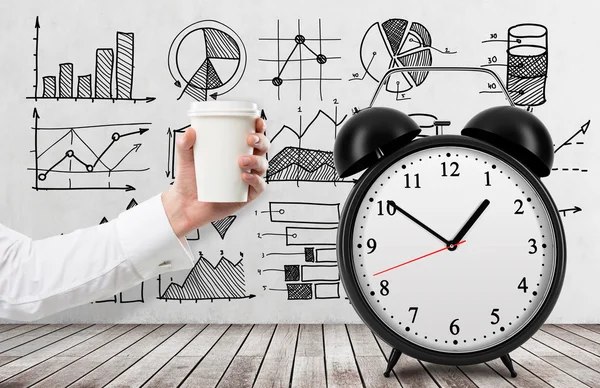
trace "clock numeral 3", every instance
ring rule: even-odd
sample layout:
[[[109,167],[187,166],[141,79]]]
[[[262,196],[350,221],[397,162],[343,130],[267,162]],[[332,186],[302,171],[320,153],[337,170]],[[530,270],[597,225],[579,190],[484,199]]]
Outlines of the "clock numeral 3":
[[[524,293],[526,293],[528,288],[526,284],[526,279],[527,278],[523,277],[517,288],[520,289],[522,289]]]
[[[496,308],[492,310],[491,315],[496,318],[496,320],[491,322],[492,325],[495,325],[499,323],[500,319],[499,315],[497,314],[499,311],[500,310]]]
[[[377,244],[375,239],[371,238],[367,240],[367,247],[371,249],[371,251],[367,252],[367,254],[371,254],[372,253],[376,250]]]
[[[386,296],[389,295],[389,289],[387,288],[389,284],[390,283],[386,280],[382,280],[380,283],[381,288],[380,293],[382,296]]]
[[[414,311],[413,317],[411,323],[414,323],[415,321],[418,310],[418,307],[410,307],[408,310],[409,312]]]
[[[420,185],[419,173],[416,174],[414,174],[415,185],[413,186],[411,186],[411,182],[410,175],[408,174],[404,174],[406,180],[406,184],[405,188],[410,188],[412,187],[417,188],[421,188]]]
[[[458,173],[459,165],[457,162],[451,162],[450,165],[450,167],[454,167],[454,171],[449,175],[451,177],[456,177],[460,176],[460,173]],[[443,171],[442,176],[444,177],[448,177],[447,173],[446,168],[447,170],[446,163],[447,162],[441,162]]]
[[[524,214],[524,211],[522,210],[523,204],[522,200],[518,199],[514,201],[514,204],[518,204],[518,209],[513,213],[519,215]]]
[[[396,213],[396,209],[392,204],[388,202],[386,208],[387,213],[391,216],[392,215],[393,215]],[[383,201],[377,201],[379,210],[378,214],[379,216],[383,216],[384,215],[383,210]]]
[[[450,325],[450,333],[453,335],[458,335],[460,331],[460,329],[458,325],[455,323],[460,319],[456,319],[452,321]]]
[[[536,240],[532,238],[527,241],[532,245],[530,247],[533,249],[528,252],[530,254],[534,254],[536,253],[538,249],[536,245]]]

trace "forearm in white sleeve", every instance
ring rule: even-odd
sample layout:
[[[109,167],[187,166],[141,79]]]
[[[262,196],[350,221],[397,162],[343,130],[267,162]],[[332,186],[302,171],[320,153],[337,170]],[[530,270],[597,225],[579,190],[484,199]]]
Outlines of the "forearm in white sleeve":
[[[118,218],[105,224],[78,230],[69,234],[38,240],[33,240],[0,224],[0,318],[15,320],[33,320],[125,290],[165,272],[191,268],[195,262],[186,238],[177,238],[165,214],[160,194],[150,199],[120,214]]]

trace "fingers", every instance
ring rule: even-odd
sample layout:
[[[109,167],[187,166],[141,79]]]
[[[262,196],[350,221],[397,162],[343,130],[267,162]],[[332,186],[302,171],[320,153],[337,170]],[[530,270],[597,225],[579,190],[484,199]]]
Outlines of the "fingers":
[[[264,157],[255,155],[248,156],[243,156],[238,159],[238,163],[241,168],[246,169],[253,170],[251,171],[260,176],[264,175],[268,168],[268,162]]]
[[[265,121],[261,118],[257,118],[256,121],[255,128],[257,133],[264,133],[267,127],[267,125]]]
[[[194,128],[188,128],[185,133],[181,136],[177,137],[176,147],[177,153],[178,166],[189,164],[193,164],[194,160],[193,155],[193,146],[195,142],[196,138],[196,134]]]
[[[265,180],[261,177],[255,174],[245,173],[243,173],[243,180],[249,184],[254,190],[256,194],[251,195],[251,200],[255,198],[263,192],[264,192],[265,188],[266,188],[266,184]]]
[[[247,140],[247,144],[254,147],[254,154],[260,156],[265,155],[268,150],[270,146],[270,142],[264,134],[260,133],[255,133],[257,134],[252,134],[248,135]]]

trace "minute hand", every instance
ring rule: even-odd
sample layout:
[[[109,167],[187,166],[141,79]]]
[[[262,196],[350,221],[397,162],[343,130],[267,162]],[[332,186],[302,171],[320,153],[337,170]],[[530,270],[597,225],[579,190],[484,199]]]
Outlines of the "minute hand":
[[[489,206],[490,202],[488,199],[485,199],[480,205],[469,219],[452,240],[450,244],[455,244],[460,241],[466,234],[474,224],[488,206]]]
[[[392,206],[398,211],[417,224],[448,246],[450,245],[450,242],[437,233],[420,221],[404,210],[397,205],[394,201],[388,199],[387,203]]]

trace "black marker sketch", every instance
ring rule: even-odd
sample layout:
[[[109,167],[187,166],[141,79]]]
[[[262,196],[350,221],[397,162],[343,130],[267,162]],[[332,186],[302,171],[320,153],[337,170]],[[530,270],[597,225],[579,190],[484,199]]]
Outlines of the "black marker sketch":
[[[175,179],[175,170],[176,162],[175,164],[176,152],[176,138],[178,134],[183,134],[190,125],[186,125],[177,129],[171,130],[170,126],[167,131],[167,134],[169,138],[168,147],[167,170],[165,170],[166,177],[171,179]]]
[[[340,299],[340,283],[315,283],[315,299]]]
[[[197,101],[206,101],[209,94],[213,100],[229,92],[238,84],[245,71],[247,59],[245,47],[240,37],[230,28],[224,24],[214,20],[203,20],[189,25],[178,34],[171,44],[168,54],[168,68],[175,85],[183,88],[178,100],[185,94]]]
[[[340,214],[340,203],[321,203],[299,202],[269,202],[269,211],[263,211],[260,213],[270,213],[270,222],[289,223],[333,224],[338,225]]]
[[[274,256],[304,256],[304,262],[330,263],[337,263],[336,248],[319,248],[315,249],[315,247],[305,247],[302,252],[270,252],[265,254],[265,257]]]
[[[281,100],[281,86],[290,82],[298,82],[298,98],[302,101],[302,83],[307,81],[312,82],[318,82],[319,94],[320,100],[323,101],[323,81],[338,81],[342,78],[323,77],[323,66],[328,67],[332,60],[337,60],[342,58],[338,56],[334,56],[323,54],[323,43],[335,41],[339,41],[342,39],[322,38],[322,24],[320,18],[318,24],[318,38],[309,38],[302,32],[300,20],[298,18],[297,25],[297,32],[295,36],[284,38],[280,34],[280,21],[277,19],[277,29],[275,38],[259,38],[260,41],[276,41],[277,55],[276,59],[263,58],[258,60],[265,62],[275,62],[277,65],[277,75],[273,77],[259,80],[272,83],[277,89],[278,100]],[[291,72],[291,67],[290,63],[297,64],[298,71],[297,75],[286,77],[284,74]],[[318,76],[310,75],[317,73],[316,68],[318,64]]]
[[[442,135],[444,132],[444,127],[450,127],[451,121],[447,120],[440,120],[434,115],[426,113],[410,113],[409,115],[419,126],[423,130],[417,137],[427,137],[433,135]],[[435,131],[435,133],[427,133],[432,131]]]
[[[237,216],[233,215],[231,215],[219,220],[211,222],[212,225],[218,233],[222,240],[224,240],[227,233],[229,229],[237,218]]]
[[[590,171],[587,169],[575,167],[554,167],[553,166],[552,171],[572,172],[579,172],[586,173]]]
[[[312,287],[312,283],[288,283],[285,289],[269,288],[269,291],[283,291],[287,292],[287,300],[311,300],[313,297]]]
[[[192,232],[186,236],[186,240],[189,241],[199,241],[200,239],[200,234],[199,229],[197,229],[193,232]]]
[[[127,123],[61,127],[39,127],[40,115],[35,107],[33,113],[35,146],[31,152],[35,154],[35,167],[27,169],[35,171],[35,184],[32,188],[37,191],[62,190],[115,190],[132,191],[136,188],[129,184],[112,185],[110,180],[116,180],[124,174],[144,172],[150,168],[143,168],[123,167],[124,162],[134,158],[142,144],[136,143],[137,137],[147,132],[151,123]],[[106,143],[98,147],[90,147],[89,132],[100,132],[106,133]],[[74,185],[73,181],[82,182],[78,185]]]
[[[339,120],[337,106],[335,106],[333,118],[320,109],[305,127],[303,123],[302,114],[299,115],[299,123],[297,129],[284,124],[277,133],[270,138],[271,144],[284,133],[291,133],[297,141],[297,146],[287,146],[270,159],[268,154],[269,168],[265,177],[267,182],[296,182],[298,187],[300,182],[328,182],[332,183],[345,182],[351,183],[354,181],[340,179],[336,172],[333,157],[333,152],[317,149],[312,149],[303,144],[303,140],[311,128],[319,123],[318,119],[322,117],[326,119],[325,124],[333,127],[333,141],[337,135],[337,129],[346,120],[347,114]]]
[[[245,275],[243,265],[243,254],[240,252],[240,259],[236,262],[231,261],[223,255],[217,264],[213,266],[200,252],[199,259],[192,269],[188,274],[182,284],[178,284],[171,281],[163,293],[161,276],[158,277],[159,298],[166,301],[175,300],[181,302],[185,300],[197,302],[203,300],[223,300],[250,299],[256,296],[253,294],[246,295]]]
[[[36,17],[35,28],[35,50],[34,55],[35,59],[34,74],[35,72],[34,95],[26,98],[36,100],[71,100],[75,101],[86,100],[93,102],[102,100],[115,102],[119,101],[144,102],[148,103],[154,101],[155,97],[136,98],[132,96],[134,73],[134,33],[117,31],[116,36],[116,56],[114,48],[98,48],[95,55],[94,84],[92,94],[92,74],[78,75],[77,84],[74,89],[74,64],[69,62],[59,63],[58,74],[58,84],[56,75],[42,76],[42,95],[39,94],[39,38],[40,28],[39,17]],[[112,88],[114,83],[116,91]]]
[[[440,50],[432,46],[432,38],[426,27],[418,22],[413,22],[403,19],[390,19],[381,23],[375,22],[366,31],[360,45],[360,58],[364,73],[361,77],[359,73],[354,73],[349,81],[362,80],[368,75],[377,83],[385,73],[391,69],[406,67],[424,67],[431,66],[433,61],[432,51],[436,51],[442,54],[456,54],[448,49]],[[428,75],[428,71],[408,71],[410,72],[397,73],[394,79],[386,84],[386,91],[395,93],[398,99],[400,94],[420,85],[424,82]]]
[[[116,294],[111,298],[94,302],[95,303],[125,303],[123,304],[132,303],[144,303],[144,282],[142,282],[136,286],[135,286],[128,290],[119,293],[118,298]],[[129,203],[126,208],[126,211],[138,205],[137,201],[133,198]],[[103,217],[99,224],[104,224],[108,222],[107,218]]]
[[[580,207],[576,206],[575,206],[571,208],[560,209],[559,212],[560,213],[565,217],[566,217],[568,213],[576,214],[577,213],[583,210]]]
[[[586,134],[590,124],[591,120],[588,120],[587,122],[582,125],[580,129],[575,132],[575,133],[559,146],[554,150],[555,155],[560,149],[561,149],[566,146],[575,145],[583,145],[584,143],[583,141],[579,141],[573,142],[577,137],[580,137]]]
[[[335,245],[336,243],[337,226],[335,227],[323,228],[313,227],[286,227],[286,232],[285,234],[287,246],[310,245],[314,246],[329,245]]]

